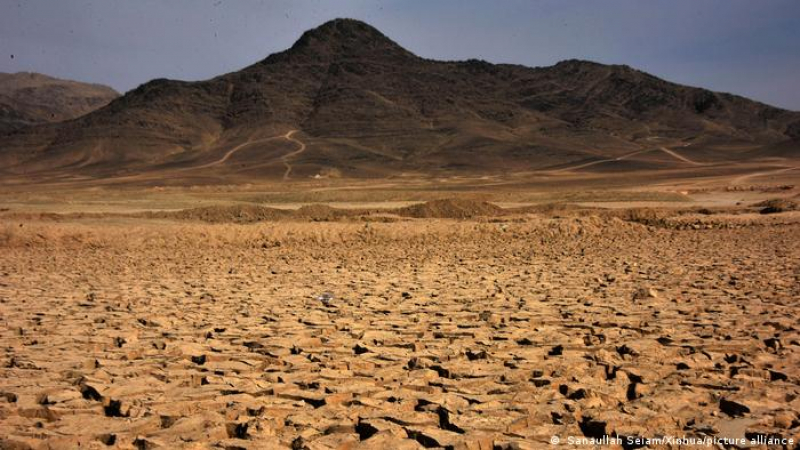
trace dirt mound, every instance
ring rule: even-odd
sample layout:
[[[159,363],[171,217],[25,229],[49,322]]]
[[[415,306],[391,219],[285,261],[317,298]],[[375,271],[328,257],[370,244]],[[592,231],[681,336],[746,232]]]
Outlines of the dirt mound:
[[[486,216],[495,216],[503,214],[504,210],[498,206],[488,202],[462,199],[441,199],[397,209],[393,211],[395,214],[406,217],[419,218],[452,218],[459,219]]]
[[[779,213],[789,211],[795,211],[800,209],[800,204],[794,201],[787,199],[771,199],[756,203],[753,206],[760,208],[760,214],[768,214]]]
[[[146,213],[146,217],[155,218],[173,219],[184,220],[195,220],[213,223],[250,223],[262,221],[276,220],[289,216],[291,212],[285,210],[254,205],[236,205],[232,206],[213,206],[187,209],[178,211]]]
[[[334,208],[323,204],[312,204],[303,206],[292,213],[293,217],[301,219],[307,219],[315,221],[326,221],[339,219],[339,218],[352,216],[358,214],[358,211],[354,211]]]
[[[313,204],[303,206],[296,210],[275,208],[256,205],[212,206],[166,212],[145,213],[147,217],[180,220],[194,220],[212,223],[252,223],[264,221],[287,220],[297,219],[303,221],[332,221],[365,213],[368,211],[362,210],[338,209],[323,204]]]
[[[678,214],[678,211],[673,211],[656,208],[632,208],[628,209],[612,210],[603,212],[602,216],[608,218],[617,218],[627,222],[631,222],[649,226],[665,227],[669,227],[668,217]]]

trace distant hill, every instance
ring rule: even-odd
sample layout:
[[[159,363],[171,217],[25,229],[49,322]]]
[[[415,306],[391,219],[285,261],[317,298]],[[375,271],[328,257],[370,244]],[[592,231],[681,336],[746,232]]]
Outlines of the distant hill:
[[[23,130],[0,139],[0,165],[9,174],[64,174],[98,178],[158,173],[171,180],[254,180],[324,176],[376,177],[405,173],[430,174],[493,173],[520,170],[555,170],[578,166],[590,171],[598,168],[597,161],[624,161],[619,170],[670,168],[725,159],[758,157],[760,148],[782,148],[781,155],[798,155],[796,141],[800,134],[800,113],[783,110],[733,95],[678,85],[626,66],[571,60],[548,67],[533,68],[516,65],[497,65],[482,61],[435,61],[415,56],[372,27],[356,20],[336,19],[304,33],[290,49],[272,55],[240,71],[197,82],[153,80],[77,120]],[[658,150],[665,146],[687,146],[681,155]]]
[[[120,94],[106,86],[59,79],[36,73],[22,72],[12,74],[0,72],[0,132],[21,128],[25,126],[73,119],[106,105]]]

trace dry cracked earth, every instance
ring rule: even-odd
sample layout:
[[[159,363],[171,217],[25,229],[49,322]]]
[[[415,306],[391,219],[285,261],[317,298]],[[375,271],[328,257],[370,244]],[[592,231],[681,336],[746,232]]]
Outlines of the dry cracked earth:
[[[800,224],[755,225],[733,229],[669,230],[598,218],[530,219],[493,223],[485,221],[411,220],[394,223],[328,223],[209,225],[141,221],[133,223],[5,223],[0,256],[0,448],[251,449],[403,449],[426,448],[481,449],[548,448],[551,437],[708,436],[800,438],[800,334],[797,323],[800,294]]]

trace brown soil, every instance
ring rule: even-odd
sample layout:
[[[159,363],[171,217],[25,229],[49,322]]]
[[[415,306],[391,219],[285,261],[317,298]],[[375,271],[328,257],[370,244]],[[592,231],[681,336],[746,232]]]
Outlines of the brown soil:
[[[764,216],[752,212],[662,216],[663,220],[710,220],[747,226],[700,228],[653,227],[614,217],[494,216],[461,220],[403,218],[396,223],[310,222],[267,208],[238,207],[175,213],[156,220],[123,217],[38,219],[0,218],[0,415],[0,448],[353,448],[546,448],[552,436],[714,436],[761,435],[797,439],[800,405],[795,398],[800,354],[797,314],[800,285],[796,268],[800,262],[800,217],[794,212]],[[494,206],[440,200],[413,210],[451,215],[496,213]],[[339,213],[317,204],[297,214],[319,218]],[[175,216],[219,222],[271,218],[248,225],[176,220]],[[627,219],[650,216],[638,211]]]

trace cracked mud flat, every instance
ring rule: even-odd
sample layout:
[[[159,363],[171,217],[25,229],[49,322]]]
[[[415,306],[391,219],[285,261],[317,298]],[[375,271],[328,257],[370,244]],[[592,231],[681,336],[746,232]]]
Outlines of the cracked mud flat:
[[[155,221],[3,224],[0,263],[0,448],[384,449],[441,448],[470,449],[547,448],[552,436],[661,436],[800,437],[800,335],[797,323],[800,288],[800,224],[757,225],[725,230],[658,230],[617,220],[529,218],[510,222],[416,220],[382,224],[340,223],[294,223],[243,225],[208,225]]]

